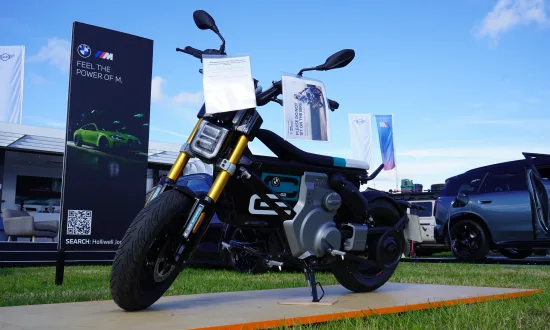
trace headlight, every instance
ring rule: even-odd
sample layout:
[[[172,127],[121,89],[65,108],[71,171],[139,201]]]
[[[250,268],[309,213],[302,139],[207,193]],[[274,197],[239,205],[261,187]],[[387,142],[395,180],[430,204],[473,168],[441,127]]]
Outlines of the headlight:
[[[200,155],[208,159],[214,158],[217,154],[228,132],[228,130],[222,127],[220,127],[206,121],[203,121],[200,126],[198,130],[191,143],[191,150],[195,153]]]
[[[124,140],[123,139],[122,137],[114,135],[109,136],[113,139],[120,141]]]

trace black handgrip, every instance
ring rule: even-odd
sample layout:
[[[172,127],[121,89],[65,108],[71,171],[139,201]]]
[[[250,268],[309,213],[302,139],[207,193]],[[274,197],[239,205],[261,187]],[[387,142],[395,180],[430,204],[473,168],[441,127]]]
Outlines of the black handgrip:
[[[333,111],[337,110],[339,107],[339,103],[333,100],[329,99],[328,100],[328,104],[330,109]]]
[[[202,60],[203,51],[201,51],[195,48],[188,46],[187,45],[184,49],[178,48],[176,48],[176,51],[181,52],[194,56],[194,57],[199,59]]]
[[[274,84],[268,89],[258,94],[256,98],[257,100],[257,106],[263,106],[270,102],[274,98],[281,94],[282,92],[282,85],[281,81],[277,81],[272,83]]]

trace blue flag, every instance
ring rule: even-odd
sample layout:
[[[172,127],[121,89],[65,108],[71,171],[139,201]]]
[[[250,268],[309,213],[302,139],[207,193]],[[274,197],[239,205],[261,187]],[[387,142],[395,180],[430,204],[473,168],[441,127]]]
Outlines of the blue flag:
[[[393,143],[393,124],[392,115],[375,115],[376,119],[376,123],[378,128],[378,132],[380,145],[382,159],[384,166],[384,170],[390,170],[395,168],[394,141]]]

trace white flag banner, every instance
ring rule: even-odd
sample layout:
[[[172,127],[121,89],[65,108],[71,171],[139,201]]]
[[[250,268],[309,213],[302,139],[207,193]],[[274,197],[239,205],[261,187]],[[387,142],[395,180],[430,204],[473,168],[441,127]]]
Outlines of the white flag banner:
[[[351,142],[354,158],[357,160],[366,162],[370,165],[372,163],[373,153],[372,128],[371,113],[367,114],[349,114],[348,117]]]
[[[0,46],[0,121],[21,124],[23,97],[24,67],[25,51],[24,46]]]

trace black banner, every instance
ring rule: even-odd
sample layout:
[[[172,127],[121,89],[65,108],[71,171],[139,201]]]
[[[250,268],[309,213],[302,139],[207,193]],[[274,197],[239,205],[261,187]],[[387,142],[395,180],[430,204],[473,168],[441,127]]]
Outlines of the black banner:
[[[64,251],[114,251],[132,220],[144,205],[146,189],[146,177],[148,158],[150,106],[153,51],[153,40],[82,23],[76,21],[73,25],[65,153],[64,161],[59,250]]]

